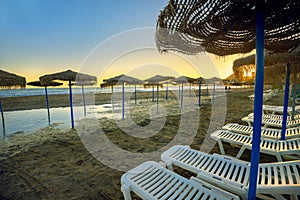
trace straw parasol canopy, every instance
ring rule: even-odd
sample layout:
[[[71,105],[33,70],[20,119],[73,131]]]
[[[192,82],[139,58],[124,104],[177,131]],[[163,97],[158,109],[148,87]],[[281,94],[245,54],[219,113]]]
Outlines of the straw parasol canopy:
[[[161,84],[164,82],[170,81],[176,78],[171,76],[165,76],[158,75],[154,76],[143,81],[150,85],[154,85]]]
[[[84,110],[86,113],[85,107],[84,92],[83,87],[84,85],[82,84],[91,82],[94,84],[96,84],[97,80],[98,79],[94,76],[89,75],[76,72],[75,72],[71,70],[67,70],[65,71],[56,73],[42,76],[39,78],[42,85],[46,85],[51,83],[54,80],[68,81],[69,83],[69,93],[70,107],[71,125],[73,129],[74,127],[74,122],[73,109],[72,94],[72,90],[71,85],[72,87],[72,82],[82,83],[81,86],[82,86],[82,90],[84,106]]]
[[[39,87],[46,87],[50,86],[54,87],[63,85],[63,83],[55,82],[54,81],[50,82],[46,83],[48,84],[42,85],[40,81],[34,81],[32,82],[28,82],[27,85],[29,85]]]
[[[80,82],[91,81],[95,83],[97,82],[97,78],[94,76],[89,75],[76,72],[75,72],[71,70],[67,70],[67,71],[60,72],[47,75],[42,76],[41,75],[40,80],[42,84],[46,84],[53,81],[54,80],[68,81],[75,82]]]
[[[251,0],[239,1],[232,0],[226,1],[222,0],[204,1],[182,0],[170,0],[168,4],[160,14],[158,18],[156,33],[156,43],[161,52],[172,50],[178,51],[187,54],[196,54],[200,52],[205,51],[221,56],[240,53],[247,53],[255,48],[256,36],[255,16],[256,12],[256,1]],[[286,52],[287,50],[294,49],[300,42],[299,26],[300,22],[300,0],[278,1],[273,1],[267,0],[264,5],[265,21],[265,49],[275,52]]]
[[[14,88],[12,87],[21,88],[25,88],[26,86],[26,81],[25,77],[19,76],[15,74],[11,73],[1,70],[0,71],[0,88]]]
[[[182,77],[179,77],[173,80],[173,82],[178,83],[176,84],[181,83],[195,83],[197,80],[193,78],[185,76],[180,76]]]
[[[136,85],[143,84],[143,81],[126,75],[123,74],[121,75],[107,79],[102,80],[105,82],[102,85],[101,83],[101,87],[108,87],[116,85],[122,85],[123,83],[123,82],[130,85]]]

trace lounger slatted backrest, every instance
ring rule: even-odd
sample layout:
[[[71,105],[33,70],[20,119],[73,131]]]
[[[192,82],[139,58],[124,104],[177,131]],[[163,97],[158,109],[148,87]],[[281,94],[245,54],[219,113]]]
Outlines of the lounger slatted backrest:
[[[169,165],[175,165],[192,172],[197,173],[198,178],[238,195],[243,199],[246,199],[248,191],[250,171],[250,164],[251,163],[230,157],[217,154],[213,154],[213,157],[207,165],[203,165],[196,167],[182,161],[176,160],[176,158],[172,156],[173,152],[183,151],[199,152],[200,156],[204,153],[192,149],[187,146],[176,145],[163,153],[161,157],[163,161],[167,160]],[[282,195],[290,195],[292,199],[296,195],[300,195],[300,160],[296,161],[271,163],[265,163],[259,164],[259,175],[257,189],[257,197],[265,197],[270,200],[270,196],[266,197],[266,195],[270,195],[278,199],[284,199]]]
[[[275,189],[277,193],[285,194],[283,193],[290,194],[299,195],[300,193],[299,188],[300,190],[300,162],[298,159],[297,161],[293,161],[285,162],[271,163],[264,163],[259,165],[258,184],[258,192],[261,192],[262,190],[266,191],[273,192]]]
[[[262,154],[263,153],[274,155],[279,160],[277,161],[282,161],[282,155],[291,155],[295,154],[299,155],[300,153],[300,138],[296,138],[287,140],[276,140],[266,139],[262,138],[261,141],[260,146]],[[252,137],[247,135],[244,135],[225,130],[218,130],[211,134],[211,138],[212,138],[218,142],[220,150],[222,154],[226,154],[225,153],[222,142],[227,142],[231,144],[234,144],[242,146],[240,150],[236,156],[236,158],[240,158],[240,157],[243,153],[245,149],[252,149]]]
[[[262,118],[262,124],[264,124],[264,127],[268,127],[271,126],[281,128],[282,126],[282,120],[277,120],[266,118]],[[287,120],[287,122],[286,127],[289,128],[300,126],[300,119],[296,119],[294,120]],[[247,117],[242,118],[242,121],[248,122],[248,124],[250,127],[252,122],[253,124],[254,118],[250,116],[245,116]]]
[[[264,112],[268,112],[274,114],[276,113],[281,114],[283,113],[283,106],[279,106],[267,105],[263,105],[263,110]],[[299,112],[300,108],[300,105],[296,105],[298,106],[295,106],[295,112]],[[292,109],[292,107],[288,107],[288,111],[289,115],[291,115]]]
[[[163,199],[176,199],[180,200],[191,199],[195,200],[202,199],[208,200],[227,199],[239,199],[239,197],[209,184],[202,181],[193,177],[189,180],[161,166],[158,162],[148,161],[138,166],[126,173],[122,175],[121,182],[122,186],[121,189],[123,193],[126,200],[130,200],[131,198],[130,192],[132,191],[142,198],[146,200]]]
[[[252,135],[253,131],[253,127],[251,126],[246,126],[235,123],[229,123],[222,127],[222,128],[229,131],[243,134],[248,135]],[[281,131],[280,129],[270,128],[263,128],[261,132],[261,136],[266,138],[275,139],[280,139],[281,137]],[[286,139],[294,138],[299,137],[300,139],[300,126],[297,127],[286,129],[286,136],[285,134]]]
[[[282,120],[283,118],[283,116],[282,115],[268,114],[263,114],[262,117],[263,118],[277,120]],[[296,114],[295,116],[294,114],[294,119],[298,119],[300,118],[300,114]],[[254,113],[250,113],[248,116],[253,118],[254,117]],[[292,116],[287,116],[287,120],[292,120]]]

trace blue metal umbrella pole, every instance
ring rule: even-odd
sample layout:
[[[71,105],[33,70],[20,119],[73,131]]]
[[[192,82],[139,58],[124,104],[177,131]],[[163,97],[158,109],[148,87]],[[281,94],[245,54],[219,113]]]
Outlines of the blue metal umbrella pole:
[[[137,104],[136,93],[137,93],[136,90],[136,85],[135,85],[134,98],[135,104]]]
[[[46,104],[48,116],[48,124],[50,125],[51,124],[50,119],[50,111],[49,106],[48,95],[47,86],[45,86],[45,90]]]
[[[113,112],[114,110],[114,101],[113,94],[114,96],[113,84],[111,87],[112,91],[111,89],[112,93],[111,100],[112,107]]]
[[[4,113],[3,112],[2,103],[0,99],[0,109],[2,120],[2,122],[3,134],[5,138],[5,126]]]
[[[166,91],[166,101],[168,101],[168,84],[167,82]]]
[[[157,112],[158,114],[159,101],[159,85],[157,83]]]
[[[152,102],[154,102],[154,84],[152,87]]]
[[[286,125],[287,121],[287,115],[288,103],[289,89],[290,73],[290,63],[288,63],[286,69],[287,69],[286,76],[285,90],[284,97],[284,103],[283,112],[282,127],[281,136],[281,140],[285,140]]]
[[[208,86],[207,84],[206,95],[207,97],[209,94]]]
[[[84,91],[84,87],[82,84],[82,95],[83,99],[84,113],[84,117],[86,117],[86,104]]]
[[[70,106],[71,120],[71,124],[73,130],[74,127],[74,121],[73,108],[72,95],[72,91],[71,80],[69,80],[69,91],[70,95],[69,93],[70,99]]]
[[[183,81],[181,84],[181,110],[183,107],[183,102],[184,94]]]
[[[181,96],[180,89],[180,84],[178,87],[178,97],[180,100]]]
[[[192,85],[192,83],[190,83],[189,98],[191,98]]]
[[[213,84],[213,91],[212,104],[214,104],[215,94],[215,81]]]
[[[199,83],[198,88],[199,86],[198,91],[198,105],[200,108],[201,102],[201,81],[199,81]]]
[[[124,81],[122,81],[122,119],[124,119],[124,110],[125,112],[124,108],[125,110],[124,101]]]
[[[253,126],[252,147],[251,159],[250,174],[250,179],[248,195],[248,200],[256,199],[257,180],[259,160],[260,158],[260,140],[261,136],[262,116],[263,93],[264,79],[264,22],[265,20],[263,8],[263,1],[260,1],[256,8],[256,76],[254,107],[254,122]]]

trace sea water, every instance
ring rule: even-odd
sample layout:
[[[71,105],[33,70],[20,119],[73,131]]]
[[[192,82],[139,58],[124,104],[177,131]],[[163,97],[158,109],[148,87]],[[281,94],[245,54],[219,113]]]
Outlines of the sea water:
[[[47,108],[43,109],[38,109],[14,111],[10,111],[4,112],[5,126],[5,131],[4,133],[3,128],[2,120],[0,120],[0,137],[5,134],[6,136],[18,132],[31,133],[40,129],[48,126],[48,119]],[[83,106],[77,106],[73,107],[74,111],[74,116],[75,120],[79,120],[85,117],[90,117],[103,118],[101,117],[116,118],[121,117],[121,114],[115,114],[120,106],[114,104],[115,109],[112,111],[112,104],[106,104],[104,105],[92,105],[86,107],[87,112],[87,116],[84,116],[84,110]],[[51,108],[50,110],[51,124],[56,124],[60,128],[67,128],[71,127],[70,107],[61,107],[59,108]],[[45,91],[44,88],[30,88],[26,89],[0,89],[0,99],[6,97],[34,96],[39,95],[45,95]],[[85,87],[84,90],[85,94],[92,94],[111,93],[111,88]],[[48,95],[58,94],[69,94],[69,88],[48,88]],[[72,87],[72,94],[82,94],[82,87]],[[152,88],[144,88],[138,85],[137,92],[143,92],[152,91]],[[210,94],[213,87],[212,85],[203,85],[202,90],[208,89]],[[134,86],[128,87],[128,85],[125,89],[126,92],[134,92],[135,88]],[[192,89],[198,89],[198,87],[183,86],[185,91]],[[170,85],[168,90],[178,90],[178,86]],[[115,87],[113,92],[122,92],[122,87]],[[224,87],[216,84],[215,89],[217,90],[224,89]],[[166,87],[158,89],[161,91],[165,91]]]
[[[0,138],[16,133],[20,133],[21,132],[27,134],[32,133],[36,131],[49,125],[47,109],[33,109],[31,110],[10,111],[4,112],[5,124],[5,132],[3,130],[2,120],[0,124],[1,126]],[[121,118],[120,110],[120,106],[116,103],[113,110],[111,104],[104,104],[102,105],[92,105],[86,106],[86,116],[84,116],[84,106],[74,106],[73,109],[74,114],[75,126],[77,121],[84,118],[99,118],[104,117],[117,119]],[[59,128],[66,129],[71,128],[71,124],[70,107],[60,107],[58,108],[51,108],[50,113],[50,123],[55,125]]]

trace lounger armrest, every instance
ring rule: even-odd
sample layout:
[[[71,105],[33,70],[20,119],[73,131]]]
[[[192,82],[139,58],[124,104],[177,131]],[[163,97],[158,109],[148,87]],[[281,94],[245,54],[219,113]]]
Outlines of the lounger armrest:
[[[198,178],[194,177],[191,177],[190,180],[191,182],[195,182],[195,184],[199,185],[204,188],[208,189],[212,191],[212,193],[217,194],[219,196],[224,196],[224,198],[229,199],[231,198],[232,200],[236,199],[240,199],[239,196],[235,195],[234,195],[231,193],[224,190],[220,190],[220,188],[208,183],[203,181]]]
[[[218,130],[216,131],[212,133],[211,133],[210,137],[216,141],[218,141],[220,139],[219,134],[223,132],[223,130]]]
[[[246,199],[247,192],[245,186],[238,183],[224,179],[223,178],[210,173],[203,170],[199,170],[201,171],[197,174],[197,178],[199,178],[199,179],[222,188],[222,189],[233,192],[233,193],[238,195],[242,197],[242,199]]]
[[[166,151],[161,154],[161,160],[167,165],[171,165],[175,162],[177,161],[171,157],[175,156],[173,155],[180,153],[180,151],[181,151],[187,148],[191,148],[187,145],[183,146],[184,145],[176,145],[172,147]]]

